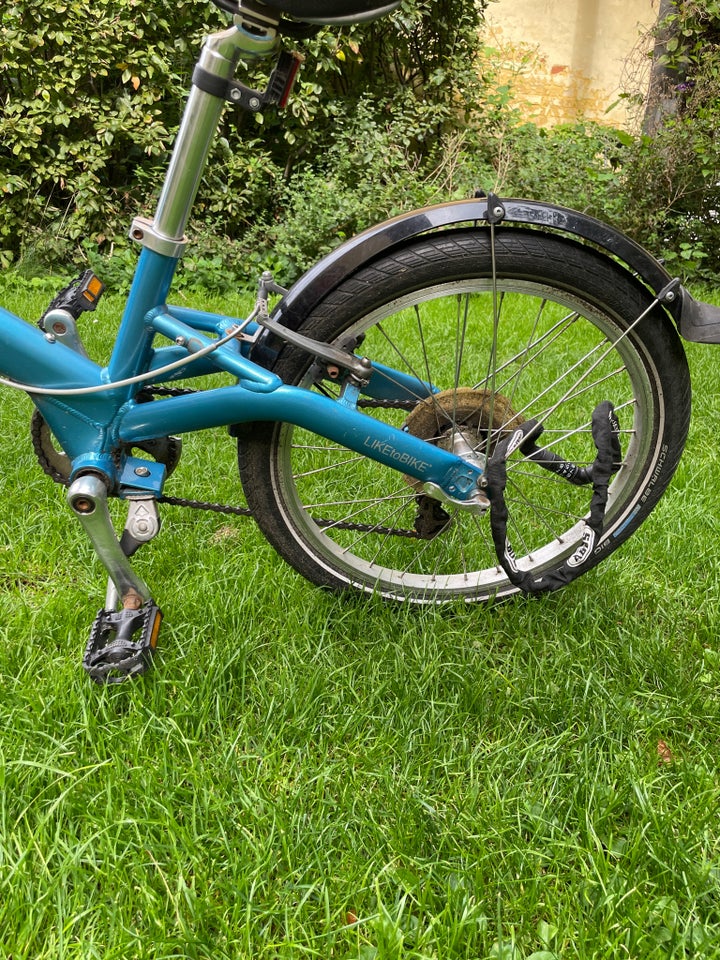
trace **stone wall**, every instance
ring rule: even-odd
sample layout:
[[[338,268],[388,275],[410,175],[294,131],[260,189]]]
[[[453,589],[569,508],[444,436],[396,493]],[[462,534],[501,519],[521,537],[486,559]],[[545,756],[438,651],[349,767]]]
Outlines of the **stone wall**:
[[[514,100],[525,117],[546,127],[586,117],[608,125],[630,128],[634,123],[627,100],[619,99],[620,92],[641,88],[650,65],[646,55],[652,48],[651,30],[657,18],[659,0],[495,0],[486,9],[486,39],[489,60],[500,68],[500,81],[511,84]]]

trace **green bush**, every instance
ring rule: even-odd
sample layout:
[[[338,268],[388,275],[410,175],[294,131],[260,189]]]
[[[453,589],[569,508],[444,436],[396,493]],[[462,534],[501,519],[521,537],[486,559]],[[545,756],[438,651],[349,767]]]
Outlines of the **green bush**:
[[[720,280],[720,246],[716,243],[720,224],[720,143],[716,134],[720,126],[720,0],[685,0],[674,5],[673,11],[659,27],[668,38],[659,59],[672,86],[664,91],[672,106],[652,134],[640,137],[629,152],[623,171],[622,194],[626,207],[625,217],[628,229],[641,241],[651,246],[665,258],[671,271],[715,281]]]
[[[616,196],[623,160],[633,139],[625,132],[587,121],[579,121],[573,124],[560,125],[550,129],[539,128],[529,122],[509,127],[497,142],[495,153],[495,165],[505,194],[545,201],[570,207],[600,218],[617,222],[622,220],[621,200]]]
[[[607,219],[665,258],[672,271],[712,280],[720,277],[720,249],[715,241],[720,207],[720,67],[720,0],[677,2],[669,25],[672,35],[663,52],[677,108],[651,136],[637,137],[586,122],[545,130],[518,121],[504,87],[496,85],[492,64],[478,59],[481,8],[471,0],[405,0],[395,14],[369,25],[322,31],[302,46],[307,59],[288,111],[252,116],[227,109],[197,200],[190,231],[192,240],[178,280],[185,287],[251,285],[259,269],[271,267],[286,284],[339,241],[378,220],[426,203],[466,196],[478,187],[567,205]],[[24,0],[0,8],[0,267],[19,257],[30,270],[60,263],[89,262],[116,286],[128,281],[135,258],[125,237],[132,216],[150,212],[164,172],[202,34],[228,21],[212,5],[183,0],[159,13],[133,0],[62,0],[56,5]]]
[[[169,145],[176,122],[177,105],[163,97],[167,89],[186,87],[191,56],[206,10],[187,0],[180,0],[172,9],[174,22],[187,24],[185,31],[174,30],[167,18],[136,0],[119,3],[108,0],[74,0],[50,4],[36,0],[4,5],[0,22],[2,69],[0,76],[0,189],[5,195],[0,211],[0,246],[8,257],[18,253],[22,245],[37,247],[40,255],[50,252],[58,240],[72,240],[86,235],[100,241],[125,229],[129,212],[138,206],[142,186],[152,184]]]
[[[0,13],[0,237],[0,263],[22,255],[43,262],[60,258],[81,259],[121,247],[130,219],[138,212],[149,212],[148,202],[159,188],[200,40],[207,27],[225,24],[228,19],[208,4],[181,0],[160,12],[134,0],[62,0],[55,4],[26,0],[4,6]],[[434,152],[439,138],[465,120],[477,91],[473,52],[478,43],[479,7],[471,0],[406,0],[393,17],[343,31],[321,31],[307,46],[307,60],[297,94],[287,115],[246,116],[227,110],[197,201],[193,231],[202,237],[203,252],[195,262],[216,260],[249,224],[281,222],[288,189],[327,175],[326,149],[352,124],[361,103],[364,129],[385,134],[393,101],[404,101],[402,131],[393,117],[391,125],[410,161],[411,171]],[[220,237],[209,251],[207,239],[211,231]]]
[[[255,225],[246,238],[252,263],[252,250],[266,251],[264,265],[273,269],[281,281],[290,282],[322,255],[347,238],[384,219],[427,204],[469,196],[477,183],[467,171],[463,156],[471,153],[472,137],[458,132],[444,133],[433,140],[428,135],[422,156],[413,147],[411,129],[423,134],[420,115],[410,97],[400,98],[393,103],[381,101],[385,112],[385,124],[377,122],[378,102],[368,97],[357,102],[353,117],[337,125],[333,140],[320,161],[299,164],[282,187],[274,216]]]

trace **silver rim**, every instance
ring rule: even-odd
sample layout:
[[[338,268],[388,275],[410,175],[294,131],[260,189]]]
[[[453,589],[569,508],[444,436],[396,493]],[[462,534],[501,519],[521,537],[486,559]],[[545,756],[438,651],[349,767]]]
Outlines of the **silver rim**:
[[[622,336],[623,324],[581,298],[532,281],[500,280],[497,286],[497,356],[493,371],[488,366],[493,323],[493,282],[475,279],[436,285],[405,295],[362,317],[343,333],[342,339],[364,335],[361,351],[375,361],[429,381],[442,390],[469,386],[481,390],[494,381],[496,393],[516,416],[541,419],[546,429],[541,442],[576,464],[590,464],[595,454],[590,433],[590,416],[597,402],[611,400],[620,418],[623,465],[611,484],[604,538],[626,522],[653,466],[662,431],[662,396],[652,359],[638,342]],[[496,560],[487,518],[454,512],[451,525],[434,539],[422,540],[379,532],[388,529],[411,531],[418,508],[416,493],[400,475],[305,431],[282,424],[272,470],[275,493],[298,543],[323,567],[358,588],[392,597],[434,601],[456,596],[478,599],[514,591]],[[542,570],[559,564],[579,543],[590,496],[588,487],[575,487],[518,455],[508,463],[509,532],[522,569]],[[408,410],[374,409],[367,411],[400,426],[407,418]],[[313,389],[309,372],[302,384]],[[364,529],[341,529],[346,524]]]

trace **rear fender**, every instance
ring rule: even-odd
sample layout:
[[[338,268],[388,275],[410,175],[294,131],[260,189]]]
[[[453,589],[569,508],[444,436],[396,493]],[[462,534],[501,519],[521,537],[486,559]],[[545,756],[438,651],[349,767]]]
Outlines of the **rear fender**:
[[[401,215],[371,228],[352,238],[330,253],[301,277],[274,310],[272,318],[292,329],[297,329],[316,306],[346,279],[375,258],[419,236],[436,232],[449,227],[489,222],[536,227],[541,232],[557,233],[575,238],[605,252],[635,275],[656,295],[663,290],[672,279],[660,262],[647,251],[624,234],[599,220],[577,211],[536,201],[513,199],[499,199],[491,194],[488,198],[450,202],[425,208]],[[678,323],[687,296],[684,290],[682,296],[675,296],[662,304]]]

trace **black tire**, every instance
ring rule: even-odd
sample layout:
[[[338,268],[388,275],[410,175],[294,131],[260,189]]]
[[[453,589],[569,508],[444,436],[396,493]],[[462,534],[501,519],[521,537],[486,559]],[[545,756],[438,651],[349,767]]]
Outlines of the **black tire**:
[[[597,453],[590,437],[590,417],[597,402],[612,401],[620,422],[623,465],[612,479],[602,535],[584,569],[597,564],[632,534],[646,518],[669,483],[684,447],[690,416],[690,380],[681,341],[668,318],[659,307],[640,320],[653,298],[628,272],[603,255],[571,241],[517,229],[495,230],[495,285],[493,289],[489,230],[481,228],[437,234],[414,242],[366,267],[336,288],[305,320],[300,331],[322,341],[350,344],[373,361],[425,378],[444,393],[443,424],[462,387],[493,393],[495,439],[512,417],[542,419],[545,429],[541,443],[574,464],[589,465]],[[335,589],[351,587],[400,600],[441,602],[457,598],[480,601],[517,592],[497,563],[487,518],[448,508],[448,521],[418,520],[418,510],[433,512],[436,502],[420,496],[400,474],[288,424],[249,424],[239,442],[239,467],[248,503],[262,531],[280,555],[313,583]],[[508,461],[508,533],[521,569],[539,573],[556,568],[579,546],[591,495],[590,487],[574,485],[518,454]],[[286,346],[274,369],[288,383],[337,392],[327,379],[318,384],[311,357]],[[371,406],[363,410],[438,442],[408,409]],[[494,325],[497,331],[495,374],[489,369]],[[477,434],[487,429],[490,414],[479,412]],[[413,538],[417,521],[424,539]]]

